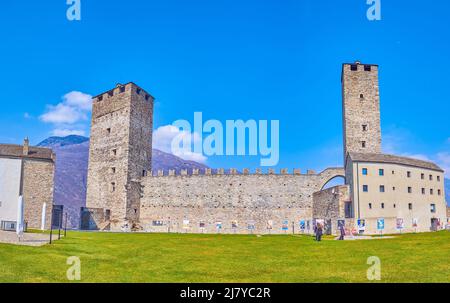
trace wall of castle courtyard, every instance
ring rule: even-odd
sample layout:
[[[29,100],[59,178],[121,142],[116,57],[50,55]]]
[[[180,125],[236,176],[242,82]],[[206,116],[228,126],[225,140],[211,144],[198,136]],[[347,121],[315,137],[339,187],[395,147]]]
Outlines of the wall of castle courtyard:
[[[298,233],[300,220],[313,220],[313,194],[321,189],[332,178],[343,175],[343,169],[337,168],[324,170],[320,175],[309,170],[309,174],[302,174],[297,170],[292,174],[288,174],[287,170],[282,170],[282,174],[269,173],[245,174],[239,174],[232,170],[230,174],[224,174],[220,169],[216,175],[195,175],[189,176],[185,173],[165,175],[161,172],[156,176],[144,177],[141,181],[142,190],[139,209],[140,225],[144,231],[153,232],[159,232],[226,233],[291,233],[293,228]]]

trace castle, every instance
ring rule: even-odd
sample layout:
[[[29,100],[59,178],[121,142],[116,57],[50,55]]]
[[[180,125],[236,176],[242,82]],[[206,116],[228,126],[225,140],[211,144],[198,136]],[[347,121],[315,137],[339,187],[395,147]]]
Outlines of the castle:
[[[134,83],[119,86],[94,98],[93,103],[87,195],[87,207],[81,210],[81,229],[88,229],[122,231],[220,233],[249,233],[268,234],[311,232],[315,220],[325,220],[328,232],[336,232],[339,223],[363,233],[376,233],[379,219],[384,218],[384,233],[437,230],[442,227],[446,219],[443,170],[433,163],[409,158],[383,154],[381,150],[380,102],[377,65],[356,63],[342,64],[342,77],[344,153],[345,168],[329,168],[319,173],[309,170],[303,174],[298,168],[290,173],[285,168],[278,173],[272,170],[263,174],[260,169],[252,173],[246,168],[241,174],[232,168],[227,174],[222,168],[213,174],[211,170],[186,172],[164,171],[151,172],[151,159],[154,97]],[[325,183],[338,176],[345,177],[345,184],[324,190]]]

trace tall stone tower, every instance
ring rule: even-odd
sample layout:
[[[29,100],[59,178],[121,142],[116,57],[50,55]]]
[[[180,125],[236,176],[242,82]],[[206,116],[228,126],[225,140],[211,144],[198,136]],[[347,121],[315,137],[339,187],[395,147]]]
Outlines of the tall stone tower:
[[[92,115],[86,204],[88,209],[96,209],[96,215],[100,212],[102,216],[97,216],[95,224],[98,226],[101,221],[106,221],[111,224],[112,229],[120,228],[125,222],[133,223],[139,220],[140,204],[140,178],[151,171],[153,108],[154,98],[148,93],[133,83],[123,85],[119,84],[112,90],[94,97]]]
[[[366,64],[362,64],[359,62],[348,64],[343,64],[341,82],[342,80],[343,117],[344,164],[348,152],[373,153],[381,153],[381,137],[380,114],[380,103],[378,73],[378,65]]]

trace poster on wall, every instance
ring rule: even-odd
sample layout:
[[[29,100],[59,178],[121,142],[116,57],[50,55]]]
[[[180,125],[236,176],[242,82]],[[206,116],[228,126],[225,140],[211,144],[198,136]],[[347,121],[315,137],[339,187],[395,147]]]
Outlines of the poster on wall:
[[[382,231],[384,230],[385,226],[385,222],[384,218],[381,218],[377,219],[377,230]]]
[[[314,224],[316,227],[320,225],[322,228],[323,230],[325,227],[325,220],[323,219],[316,219],[314,220],[315,224]]]
[[[402,231],[400,230],[404,229],[404,222],[403,218],[397,218],[396,221],[396,226],[397,230],[398,230]]]
[[[222,223],[223,222],[220,221],[216,222],[216,228],[219,233],[222,229]]]
[[[284,220],[282,223],[282,229],[283,231],[287,231],[289,228],[289,222],[288,220]]]
[[[417,228],[418,226],[418,218],[413,218],[412,221],[412,227]]]
[[[190,221],[186,219],[184,220],[183,221],[183,229],[189,229]]]
[[[273,228],[273,221],[271,220],[270,219],[267,223],[267,228],[268,230],[272,230]]]
[[[199,224],[200,229],[205,229],[206,225],[204,221],[200,221]]]
[[[247,225],[247,229],[250,231],[253,231],[255,228],[255,221],[248,221]]]
[[[300,229],[301,230],[304,232],[306,228],[306,224],[305,220],[301,220],[299,223]]]
[[[234,220],[232,222],[231,220],[231,225],[232,229],[237,229],[238,227],[238,221]]]
[[[366,225],[366,223],[364,219],[358,219],[357,221],[357,225],[358,231],[365,231]]]

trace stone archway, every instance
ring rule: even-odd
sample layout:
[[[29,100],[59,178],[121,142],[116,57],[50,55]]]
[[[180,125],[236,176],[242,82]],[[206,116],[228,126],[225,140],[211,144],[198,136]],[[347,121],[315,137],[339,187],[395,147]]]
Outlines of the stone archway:
[[[320,173],[319,176],[320,177],[319,186],[320,190],[323,190],[326,184],[333,179],[339,177],[341,177],[345,179],[345,169],[343,168],[327,168],[327,169]]]

